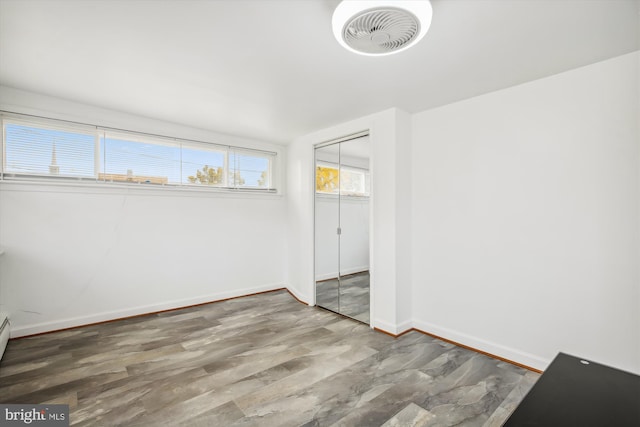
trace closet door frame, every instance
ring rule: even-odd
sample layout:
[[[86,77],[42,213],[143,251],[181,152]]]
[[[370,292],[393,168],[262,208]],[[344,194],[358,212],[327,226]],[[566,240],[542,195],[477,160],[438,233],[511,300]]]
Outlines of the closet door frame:
[[[312,191],[313,207],[313,222],[314,226],[313,253],[313,301],[312,305],[317,305],[317,281],[316,262],[317,238],[316,234],[317,230],[316,224],[317,208],[316,178],[318,161],[317,150],[329,146],[346,142],[367,136],[370,136],[370,130],[365,130],[339,138],[317,144],[313,146],[313,177],[312,181],[313,185]],[[373,329],[373,314],[374,310],[373,291],[372,291],[374,280],[372,261],[373,248],[372,217],[372,213],[373,184],[371,181],[370,186],[371,186],[369,200],[369,279],[369,326]],[[338,235],[338,278],[338,298],[340,298],[340,279],[341,275],[340,266],[340,240]],[[340,227],[340,211],[341,194],[339,188],[338,197],[338,227]],[[342,163],[340,159],[340,149],[339,155],[338,167],[342,168]],[[369,172],[371,175],[372,166],[370,157],[369,166]]]

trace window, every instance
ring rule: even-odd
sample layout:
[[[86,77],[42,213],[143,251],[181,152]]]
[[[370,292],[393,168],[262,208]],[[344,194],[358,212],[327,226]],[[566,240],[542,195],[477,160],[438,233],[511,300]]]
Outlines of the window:
[[[344,166],[340,167],[336,164],[319,162],[316,168],[316,193],[365,197],[370,195],[370,176],[367,170],[349,166]]]
[[[225,171],[227,168],[227,161],[226,152],[221,150],[198,148],[200,147],[187,147],[183,146],[182,155],[183,174],[181,182],[192,185],[207,186],[226,187],[228,183],[226,179]]]
[[[20,123],[6,123],[4,127],[4,173],[27,175],[81,177],[94,177],[94,135],[66,130],[61,128],[45,127],[35,127]]]
[[[72,178],[99,182],[199,187],[214,187],[232,189],[274,190],[273,171],[276,153],[242,148],[140,134],[134,132],[114,131],[81,125],[70,125],[51,120],[41,121],[17,119],[12,116],[3,120],[3,157],[2,170],[4,178]]]
[[[268,158],[245,152],[235,151],[230,154],[229,181],[232,183],[231,186],[241,186],[253,188],[268,188],[271,172],[271,163]]]
[[[176,143],[160,143],[132,137],[125,135],[117,135],[106,133],[100,140],[100,170],[98,179],[113,182],[125,182],[155,184],[181,184],[180,168],[181,164],[180,145]]]

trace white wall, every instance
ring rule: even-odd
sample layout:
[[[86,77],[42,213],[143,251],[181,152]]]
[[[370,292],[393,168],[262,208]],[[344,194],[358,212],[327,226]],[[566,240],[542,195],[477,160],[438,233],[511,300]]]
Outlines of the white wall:
[[[17,336],[278,288],[285,286],[285,267],[286,205],[282,195],[246,195],[163,189],[139,189],[126,186],[92,186],[50,185],[8,182],[0,182],[0,244],[4,249],[0,294],[1,308],[11,314],[13,336]],[[123,128],[215,142],[223,140],[233,144],[278,151],[283,166],[283,147],[268,145],[95,108],[2,87],[2,108]]]
[[[370,162],[372,195],[370,199],[370,258],[371,284],[371,325],[392,333],[398,333],[411,324],[398,324],[398,310],[404,302],[399,301],[399,296],[410,298],[410,282],[399,282],[397,264],[405,248],[398,248],[396,241],[402,215],[398,215],[398,198],[396,173],[399,145],[410,143],[408,130],[398,128],[409,125],[405,119],[408,114],[395,109],[391,109],[315,132],[299,138],[290,145],[287,152],[288,252],[287,282],[289,289],[301,299],[314,304],[314,244],[313,235],[314,145],[365,130],[370,130],[371,157]],[[409,288],[402,293],[397,289],[402,286]],[[405,165],[410,161],[406,157]],[[404,199],[401,203],[410,203]]]
[[[394,169],[396,176],[395,188],[396,228],[396,243],[395,252],[397,269],[395,281],[396,285],[396,334],[412,328],[412,283],[413,279],[412,264],[412,241],[414,237],[413,230],[412,193],[413,187],[421,184],[415,183],[412,178],[413,169],[411,161],[412,157],[412,150],[411,115],[403,111],[396,110],[396,154],[395,158],[396,164]]]
[[[639,56],[637,52],[558,75],[413,115],[413,320],[418,328],[539,368],[544,368],[559,350],[640,373],[639,178]]]

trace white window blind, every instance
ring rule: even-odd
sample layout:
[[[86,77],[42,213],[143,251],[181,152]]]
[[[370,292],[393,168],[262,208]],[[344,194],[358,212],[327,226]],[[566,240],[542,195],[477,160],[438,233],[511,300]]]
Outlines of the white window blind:
[[[45,176],[80,177],[95,177],[94,157],[95,145],[95,138],[93,134],[67,130],[60,128],[37,126],[37,127],[16,121],[15,123],[6,123],[4,127],[4,173],[13,174]]]
[[[230,189],[275,190],[273,175],[276,154],[271,152],[124,131],[64,123],[59,125],[56,121],[49,119],[45,121],[16,118],[3,116],[2,170],[4,179],[19,179],[27,177],[58,179],[63,177],[90,180],[98,182],[157,185],[170,186],[213,187]]]

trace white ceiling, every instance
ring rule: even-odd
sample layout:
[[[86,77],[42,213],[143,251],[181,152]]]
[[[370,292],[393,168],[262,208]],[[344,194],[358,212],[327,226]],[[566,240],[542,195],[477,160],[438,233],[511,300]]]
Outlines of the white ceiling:
[[[331,17],[336,0],[222,0],[212,1],[0,0],[0,84],[7,86],[204,129],[283,144],[312,131],[391,107],[417,112],[568,70],[640,49],[640,0],[432,0],[434,13],[431,30],[416,47],[394,55],[379,58],[354,55],[338,45],[331,31]]]

